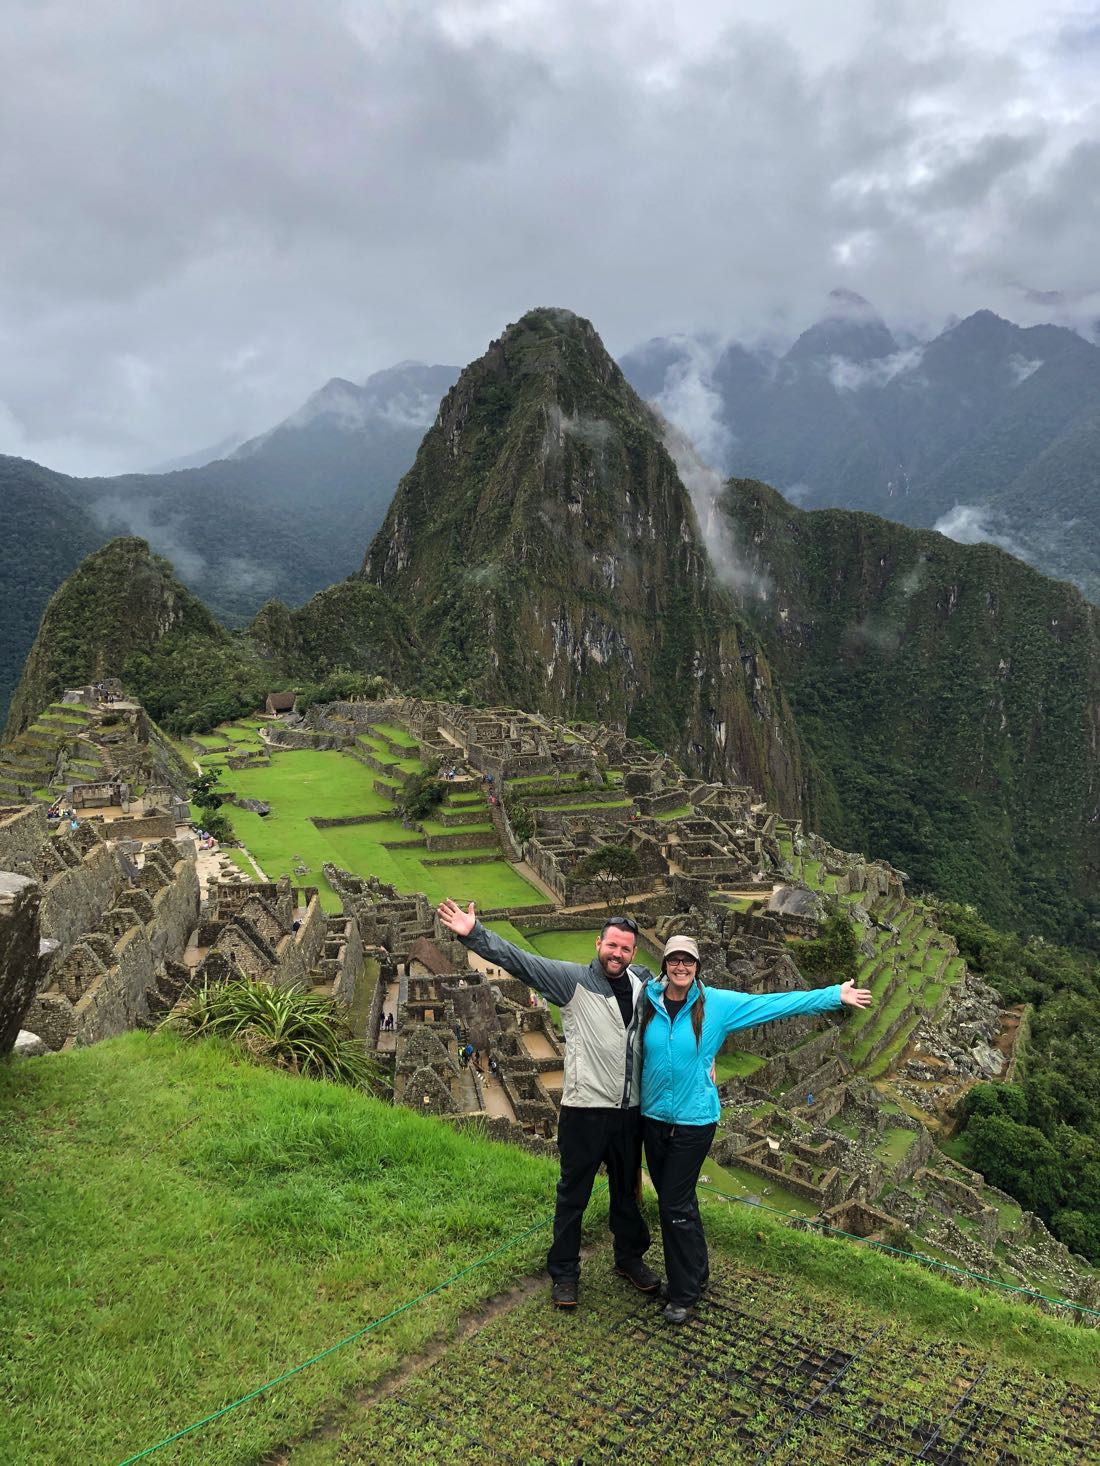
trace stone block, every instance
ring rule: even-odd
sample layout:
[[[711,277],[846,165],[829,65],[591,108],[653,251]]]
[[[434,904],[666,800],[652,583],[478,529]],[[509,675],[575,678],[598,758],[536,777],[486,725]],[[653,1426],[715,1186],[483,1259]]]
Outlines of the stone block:
[[[0,875],[0,1054],[11,1049],[22,1026],[22,1022],[38,988],[40,931],[39,926],[40,887],[29,877],[3,871]]]

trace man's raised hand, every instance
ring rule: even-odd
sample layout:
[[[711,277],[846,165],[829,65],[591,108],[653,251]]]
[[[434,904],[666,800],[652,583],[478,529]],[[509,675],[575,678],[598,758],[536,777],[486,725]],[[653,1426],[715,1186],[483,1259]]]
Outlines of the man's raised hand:
[[[436,913],[441,924],[460,937],[468,936],[476,923],[475,906],[471,901],[465,913],[460,906],[448,897],[439,906]]]
[[[840,986],[840,997],[843,1004],[856,1008],[867,1008],[873,1001],[873,994],[869,989],[857,988],[852,981],[847,981]]]

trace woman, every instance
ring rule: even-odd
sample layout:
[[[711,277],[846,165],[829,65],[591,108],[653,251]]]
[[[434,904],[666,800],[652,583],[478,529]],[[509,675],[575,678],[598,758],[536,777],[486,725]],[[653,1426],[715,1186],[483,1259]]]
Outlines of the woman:
[[[714,1060],[726,1037],[735,1030],[798,1014],[813,1014],[846,1006],[866,1008],[873,995],[850,982],[816,990],[752,995],[702,986],[698,946],[691,937],[671,936],[664,948],[661,977],[646,984],[641,1025],[642,1069],[640,1096],[647,1167],[657,1192],[667,1275],[665,1318],[675,1325],[685,1323],[709,1276],[707,1248],[696,1195],[696,1182],[716,1129],[720,1106],[713,1070]]]

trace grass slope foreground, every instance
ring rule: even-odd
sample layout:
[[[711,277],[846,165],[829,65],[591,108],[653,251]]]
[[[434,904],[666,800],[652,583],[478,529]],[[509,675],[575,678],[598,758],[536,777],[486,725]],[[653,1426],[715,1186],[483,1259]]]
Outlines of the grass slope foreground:
[[[564,1320],[549,1309],[541,1271],[556,1174],[555,1164],[346,1090],[253,1067],[217,1043],[188,1047],[169,1035],[130,1034],[68,1055],[0,1067],[0,1189],[5,1245],[0,1263],[5,1323],[0,1368],[0,1460],[18,1466],[123,1462],[356,1334],[351,1342],[149,1458],[159,1465],[378,1461],[654,1461],[679,1439],[684,1459],[805,1461],[1011,1460],[1056,1463],[1096,1459],[1100,1335],[929,1277],[913,1265],[772,1225],[764,1213],[708,1203],[716,1287],[693,1325],[669,1331],[652,1304],[612,1278],[604,1245],[587,1262],[581,1316]],[[988,1438],[1017,1452],[1003,1456],[961,1448]],[[593,1242],[607,1237],[599,1202],[590,1221]]]

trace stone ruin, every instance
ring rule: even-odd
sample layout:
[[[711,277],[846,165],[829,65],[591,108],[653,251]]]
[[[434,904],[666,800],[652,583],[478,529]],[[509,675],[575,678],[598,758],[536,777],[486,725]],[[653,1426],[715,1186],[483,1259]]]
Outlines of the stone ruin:
[[[358,924],[353,916],[325,914],[315,889],[293,889],[288,879],[265,885],[220,884],[203,912],[192,842],[109,840],[91,822],[51,832],[42,804],[0,811],[0,1053],[11,1047],[20,1031],[38,1038],[34,1051],[66,1050],[159,1022],[175,1004],[200,985],[246,977],[283,987],[309,987],[350,1005],[363,956]]]
[[[17,964],[0,973],[0,992],[18,990],[26,1000],[19,1026],[37,1037],[48,1050],[67,1049],[117,1034],[154,1018],[160,988],[172,963],[181,957],[199,914],[199,892],[193,852],[168,839],[145,844],[134,858],[88,824],[50,833],[43,805],[0,811],[0,864],[21,880],[23,952],[36,931],[38,948],[32,985]]]

